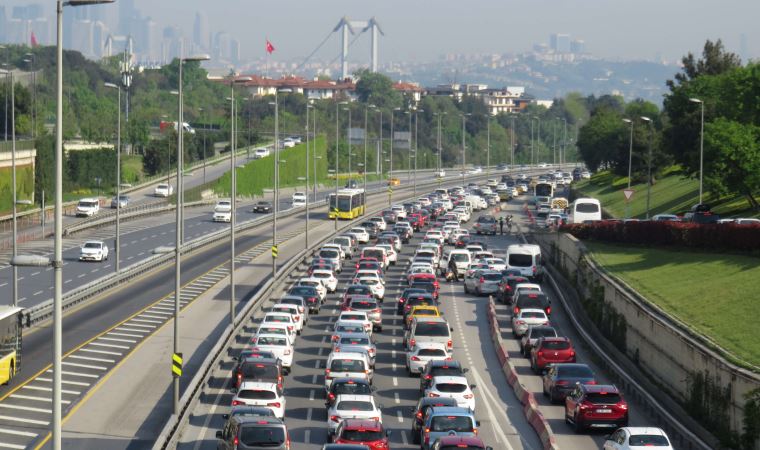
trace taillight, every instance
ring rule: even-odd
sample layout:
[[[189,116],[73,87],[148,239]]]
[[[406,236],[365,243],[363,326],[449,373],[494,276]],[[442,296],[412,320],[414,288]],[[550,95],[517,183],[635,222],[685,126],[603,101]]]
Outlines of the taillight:
[[[242,402],[237,400],[233,400],[232,405],[232,406],[236,406],[241,405],[244,403]]]
[[[417,412],[416,415],[417,418],[420,419],[422,418],[422,412]]]
[[[440,395],[432,392],[431,391],[428,395],[428,397],[434,398],[439,397],[440,397]]]
[[[468,399],[470,399],[474,397],[474,395],[472,394],[465,394],[463,397],[463,398]]]
[[[337,423],[338,422],[340,422],[340,418],[341,417],[337,416],[334,415],[330,417],[330,420]]]
[[[267,406],[270,407],[279,408],[281,407],[281,403],[279,402],[275,402],[271,403],[268,403]]]
[[[237,436],[235,438],[234,436],[233,444],[236,448],[239,444],[239,440]]]
[[[413,356],[409,359],[412,361],[420,361],[420,358],[416,356]]]
[[[291,354],[291,350],[290,349],[286,349],[284,352],[284,355],[289,355]]]
[[[524,325],[525,323],[525,321],[521,320],[517,320],[516,323],[518,325]]]
[[[300,319],[300,316],[296,315],[294,318],[294,319],[297,323]]]
[[[335,399],[335,395],[333,393],[329,393],[331,394],[328,394],[328,397],[330,401],[336,400]]]
[[[551,307],[547,307],[546,312],[547,314],[551,314]]]
[[[537,273],[537,268],[536,266],[532,266],[532,273],[535,274]]]
[[[586,382],[583,384],[590,385],[595,385],[597,384],[595,380],[591,380]]]
[[[482,277],[479,279],[479,283],[484,283],[485,281],[484,277]]]
[[[513,314],[517,315],[518,313],[519,315],[520,309],[519,307],[515,307],[514,309],[513,307]]]
[[[410,347],[414,347],[416,343],[416,340],[415,339],[411,339],[409,343],[410,345]]]
[[[575,357],[575,352],[573,351],[570,352],[570,357]]]
[[[627,411],[628,407],[627,403],[623,402],[621,402],[617,404],[618,407]]]
[[[452,348],[453,347],[453,343],[452,340],[448,340],[447,342],[447,346],[448,348]]]
[[[559,380],[554,384],[559,385],[567,385],[570,383],[566,380]]]
[[[537,356],[543,356],[543,351],[539,351],[538,353],[537,351]]]

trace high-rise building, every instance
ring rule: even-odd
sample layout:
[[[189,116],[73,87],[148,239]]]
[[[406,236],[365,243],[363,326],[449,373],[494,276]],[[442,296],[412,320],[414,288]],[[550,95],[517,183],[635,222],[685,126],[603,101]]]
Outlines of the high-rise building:
[[[135,51],[140,54],[143,61],[147,61],[154,62],[160,60],[161,46],[161,38],[158,29],[158,24],[149,17],[145,17],[137,21],[138,25],[137,30],[131,34],[133,36],[135,47]]]
[[[7,37],[7,31],[8,27],[5,6],[0,5],[0,42],[9,42],[9,39]]]
[[[230,57],[232,62],[236,64],[237,64],[241,61],[240,54],[240,42],[236,39],[231,39],[230,44]]]
[[[559,34],[555,33],[550,36],[550,46],[553,51],[557,53],[570,53],[570,34]]]
[[[219,32],[215,34],[214,53],[214,59],[218,61],[229,61],[230,57],[231,43],[231,37],[229,33],[225,32]]]
[[[570,52],[572,53],[579,54],[586,53],[586,50],[585,41],[578,39],[571,41],[570,48]]]
[[[70,32],[71,36],[71,49],[81,52],[84,56],[93,57],[94,53],[93,49],[94,45],[94,23],[86,18],[82,20],[75,20],[72,28]]]
[[[134,35],[137,31],[137,25],[136,20],[139,20],[139,14],[134,5],[134,0],[119,0],[119,17],[118,32],[123,35]]]
[[[196,48],[209,50],[210,45],[209,32],[207,16],[204,12],[198,11],[200,12],[196,12],[193,31],[193,43]]]
[[[12,18],[16,19],[25,20],[34,20],[43,17],[43,6],[40,4],[32,4],[24,6],[14,6],[12,10]]]

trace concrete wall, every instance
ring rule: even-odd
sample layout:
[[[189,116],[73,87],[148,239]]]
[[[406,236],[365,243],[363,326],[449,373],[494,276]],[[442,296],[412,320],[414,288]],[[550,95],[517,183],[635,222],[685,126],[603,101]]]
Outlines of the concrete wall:
[[[741,433],[743,429],[743,413],[745,394],[760,387],[760,376],[731,363],[721,355],[722,349],[702,336],[689,330],[687,326],[649,302],[620,280],[608,274],[585,256],[586,250],[582,243],[567,233],[546,233],[534,235],[555,268],[559,269],[571,283],[575,283],[580,295],[589,298],[592,286],[598,285],[603,288],[604,300],[617,312],[624,315],[627,323],[626,348],[619,348],[650,377],[652,381],[668,392],[680,403],[684,403],[689,396],[690,380],[694,373],[709,374],[728,394],[730,400],[728,412],[732,430]]]

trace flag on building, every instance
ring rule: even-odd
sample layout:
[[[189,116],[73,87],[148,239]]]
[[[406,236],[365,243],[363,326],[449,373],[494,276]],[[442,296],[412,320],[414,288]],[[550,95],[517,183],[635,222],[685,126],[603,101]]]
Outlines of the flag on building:
[[[31,37],[30,39],[32,48],[38,47],[38,42],[34,33],[34,31],[31,32]]]
[[[275,47],[272,44],[267,38],[266,41],[266,49],[267,53],[271,54],[272,53],[275,51]]]

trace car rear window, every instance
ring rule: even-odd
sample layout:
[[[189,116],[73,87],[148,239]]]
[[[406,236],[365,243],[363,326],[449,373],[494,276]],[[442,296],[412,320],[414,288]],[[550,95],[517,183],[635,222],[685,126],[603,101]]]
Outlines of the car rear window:
[[[541,337],[556,337],[557,335],[555,330],[551,328],[535,328],[531,330],[530,335],[530,339],[537,339]]]
[[[258,329],[258,334],[272,334],[283,335],[283,336],[287,335],[287,331],[285,328],[275,327],[263,327],[263,326]]]
[[[291,316],[287,315],[268,315],[264,317],[264,322],[290,323],[291,321]]]
[[[445,356],[448,354],[442,349],[434,349],[430,348],[432,349],[420,349],[418,352],[418,356]]]
[[[330,370],[334,372],[365,372],[364,361],[357,359],[334,359],[331,364]]]
[[[591,392],[586,394],[586,400],[594,404],[598,404],[611,405],[620,402],[621,398],[619,394],[615,393],[595,393]]]
[[[257,400],[269,400],[276,399],[276,395],[275,392],[266,390],[240,390],[237,396],[242,399]]]
[[[467,386],[463,384],[457,383],[440,383],[436,384],[436,388],[439,392],[450,393],[461,393],[466,391]]]
[[[414,332],[415,336],[426,336],[441,337],[445,337],[449,336],[449,328],[446,323],[438,322],[418,322]]]
[[[351,441],[357,441],[361,442],[372,441],[376,441],[382,439],[383,435],[382,431],[367,430],[365,429],[353,430],[345,429],[342,434],[342,438]]]
[[[469,255],[467,254],[460,253],[456,253],[451,255],[451,259],[455,261],[456,262],[462,262],[469,261],[470,259]]]
[[[668,446],[670,445],[668,440],[666,437],[659,435],[631,435],[629,439],[629,446],[645,446],[649,447]]]
[[[242,367],[243,379],[253,379],[276,380],[279,378],[279,370],[274,364],[254,363],[244,363]]]
[[[344,337],[340,339],[340,344],[347,345],[369,345],[369,339],[367,338],[349,337]]]
[[[570,366],[559,365],[557,368],[559,376],[564,377],[590,378],[593,378],[593,374],[591,370],[587,367],[583,366]]]
[[[318,294],[315,288],[307,286],[299,286],[301,287],[296,287],[289,289],[288,293],[292,295],[307,296],[314,296]],[[319,276],[318,274],[314,276]],[[326,276],[329,277],[329,275]]]
[[[532,255],[518,254],[510,254],[508,258],[508,263],[510,266],[521,267],[528,267],[532,266],[533,260]]]
[[[346,293],[350,295],[357,294],[363,294],[370,295],[371,291],[368,287],[364,286],[359,286],[355,285],[347,288]]]
[[[434,377],[437,376],[459,376],[463,375],[461,367],[457,366],[440,366],[431,368],[430,375]]]
[[[570,343],[566,341],[547,341],[542,343],[542,349],[555,350],[565,350],[570,348]]]
[[[343,382],[339,383],[334,383],[333,393],[336,395],[340,394],[357,395],[371,395],[372,393],[371,387],[367,384],[363,383],[349,382]]]
[[[262,336],[263,337],[258,337],[256,341],[256,345],[267,345],[284,346],[287,344],[285,338],[274,337]]]
[[[243,425],[241,429],[239,438],[240,442],[246,446],[257,447],[279,447],[286,441],[286,434],[282,426],[262,426],[258,425],[254,426],[247,426]]]
[[[545,314],[541,312],[535,311],[537,312],[531,311],[524,311],[520,314],[522,318],[546,318]]]
[[[363,301],[352,301],[350,306],[352,309],[361,310],[371,310],[377,308],[377,304],[374,302],[367,301],[361,300]]]
[[[595,213],[599,212],[599,205],[598,205],[594,203],[578,203],[575,208],[576,212],[585,213]]]
[[[374,257],[380,259],[384,258],[383,257],[383,253],[385,253],[381,250],[364,250],[363,255],[365,257]]]
[[[500,281],[501,279],[501,274],[499,273],[487,273],[482,275],[482,276],[485,280],[492,281]]]
[[[342,401],[338,403],[337,408],[339,410],[362,411],[371,411],[374,409],[371,402],[361,401]]]
[[[344,324],[337,326],[336,331],[339,332],[356,333],[360,333],[364,331],[364,329],[362,325],[358,324],[357,325],[351,324]]]
[[[445,431],[468,432],[473,432],[473,426],[472,419],[468,416],[434,416],[431,421],[431,431]]]

